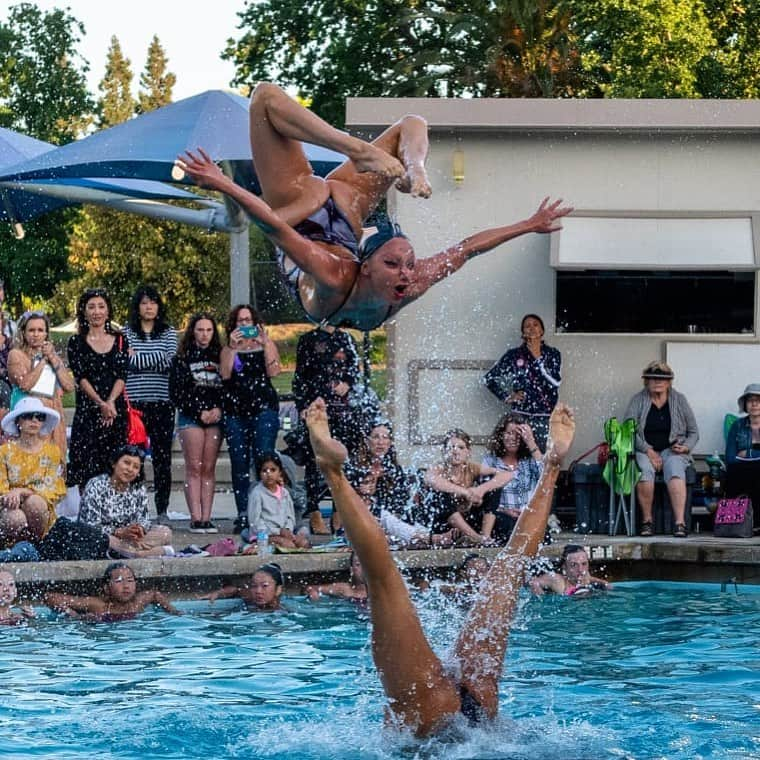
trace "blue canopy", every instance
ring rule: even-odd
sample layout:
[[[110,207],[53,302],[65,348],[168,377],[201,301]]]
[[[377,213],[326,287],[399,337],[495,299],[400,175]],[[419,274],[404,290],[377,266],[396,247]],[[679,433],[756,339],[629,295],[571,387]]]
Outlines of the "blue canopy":
[[[253,172],[249,139],[249,100],[236,94],[218,90],[211,90],[168,105],[33,158],[14,168],[12,174],[4,171],[0,179],[125,178],[173,181],[172,172],[176,156],[202,146],[215,161],[232,161],[237,183],[259,192]],[[346,159],[340,153],[305,143],[306,155],[318,175],[326,174]]]

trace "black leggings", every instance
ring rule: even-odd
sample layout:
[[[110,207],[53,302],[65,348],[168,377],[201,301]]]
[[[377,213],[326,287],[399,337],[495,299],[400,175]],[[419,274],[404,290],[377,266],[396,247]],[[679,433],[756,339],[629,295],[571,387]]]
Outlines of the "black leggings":
[[[155,502],[157,514],[165,514],[168,508],[171,489],[171,452],[174,430],[175,410],[171,402],[143,402],[131,401],[132,406],[143,413],[143,420],[150,440],[151,454],[154,476]]]

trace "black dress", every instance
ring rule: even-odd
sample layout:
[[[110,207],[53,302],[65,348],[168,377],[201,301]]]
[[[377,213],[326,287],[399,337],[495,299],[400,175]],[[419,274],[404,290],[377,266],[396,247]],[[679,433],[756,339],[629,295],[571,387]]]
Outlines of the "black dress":
[[[110,458],[113,451],[126,443],[127,427],[126,403],[122,393],[115,401],[117,416],[110,426],[103,425],[100,409],[81,389],[79,383],[86,379],[102,399],[107,399],[117,379],[126,382],[128,367],[128,342],[121,336],[117,336],[110,351],[102,354],[94,351],[83,336],[75,335],[69,339],[67,352],[69,364],[77,383],[76,396],[76,409],[72,425],[67,476],[67,486],[83,485],[94,476],[110,471]]]

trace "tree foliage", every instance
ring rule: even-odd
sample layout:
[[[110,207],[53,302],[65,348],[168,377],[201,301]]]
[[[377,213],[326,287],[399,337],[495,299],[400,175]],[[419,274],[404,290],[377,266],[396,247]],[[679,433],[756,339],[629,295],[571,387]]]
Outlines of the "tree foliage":
[[[154,34],[149,47],[145,68],[140,78],[140,87],[138,113],[145,113],[168,104],[172,101],[172,94],[173,88],[176,83],[176,75],[167,70],[168,59],[158,37]]]
[[[46,13],[31,3],[22,3],[11,8],[6,23],[0,26],[0,89],[2,126],[15,129],[35,138],[58,144],[66,143],[76,138],[89,123],[93,105],[84,79],[89,65],[77,52],[77,46],[84,32],[82,24],[64,10],[55,9]]]
[[[136,103],[131,91],[133,76],[130,60],[124,56],[117,36],[112,36],[108,51],[104,76],[99,85],[102,94],[98,101],[99,119],[99,127],[106,128],[121,123],[134,115]]]

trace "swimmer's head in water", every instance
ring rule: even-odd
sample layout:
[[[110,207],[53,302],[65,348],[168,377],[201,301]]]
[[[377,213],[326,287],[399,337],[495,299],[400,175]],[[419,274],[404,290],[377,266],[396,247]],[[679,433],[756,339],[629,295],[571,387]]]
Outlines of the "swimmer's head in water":
[[[264,608],[270,608],[279,606],[279,598],[282,592],[283,584],[283,576],[280,566],[276,563],[272,562],[259,567],[251,579],[250,588],[253,600],[257,607]]]
[[[350,574],[351,582],[355,585],[366,584],[366,581],[362,565],[355,551],[352,551],[350,557]]]
[[[133,571],[125,562],[115,562],[108,566],[104,574],[104,579],[105,593],[113,600],[119,602],[126,602],[131,600],[136,594],[136,579]]]
[[[579,545],[569,544],[564,547],[562,555],[561,566],[562,572],[571,584],[575,584],[588,575],[589,567],[589,563],[588,556],[584,548]]]
[[[0,607],[6,607],[11,605],[16,598],[17,594],[16,584],[14,576],[10,572],[4,571],[0,571]]]

